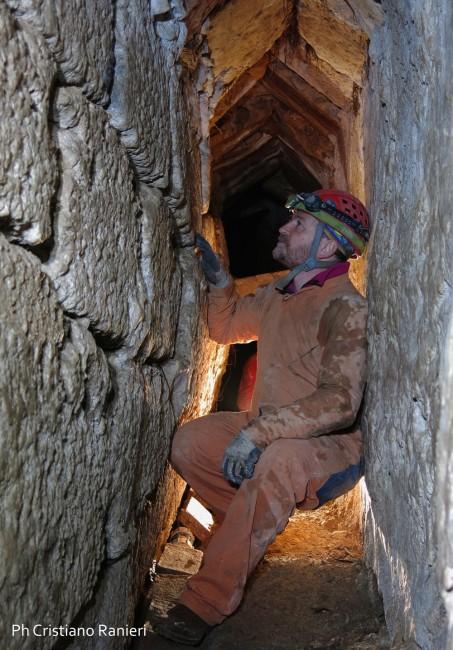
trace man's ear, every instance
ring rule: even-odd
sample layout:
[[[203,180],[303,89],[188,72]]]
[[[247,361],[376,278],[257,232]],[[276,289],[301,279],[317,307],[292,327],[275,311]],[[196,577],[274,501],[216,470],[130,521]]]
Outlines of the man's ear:
[[[338,245],[334,240],[324,236],[321,240],[319,248],[317,257],[320,259],[327,259],[334,256],[337,249]]]

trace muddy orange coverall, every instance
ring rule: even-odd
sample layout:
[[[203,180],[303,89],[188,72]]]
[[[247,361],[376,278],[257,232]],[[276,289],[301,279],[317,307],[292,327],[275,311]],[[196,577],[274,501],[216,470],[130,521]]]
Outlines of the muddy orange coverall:
[[[322,282],[322,286],[310,284],[293,294],[278,292],[273,283],[258,290],[255,295],[239,298],[232,283],[225,288],[210,287],[208,317],[210,336],[217,342],[227,344],[257,340],[257,378],[250,412],[217,412],[187,423],[176,432],[173,443],[171,461],[176,469],[203,499],[210,504],[220,526],[209,543],[200,572],[190,579],[180,601],[211,625],[220,623],[237,608],[242,598],[246,580],[278,533],[283,530],[295,508],[312,509],[352,488],[362,475],[362,435],[355,423],[363,393],[366,369],[366,300],[356,291],[345,272]],[[257,464],[252,478],[244,480],[239,488],[229,483],[222,474],[221,465],[226,447],[241,429],[246,431],[253,441],[264,450]]]

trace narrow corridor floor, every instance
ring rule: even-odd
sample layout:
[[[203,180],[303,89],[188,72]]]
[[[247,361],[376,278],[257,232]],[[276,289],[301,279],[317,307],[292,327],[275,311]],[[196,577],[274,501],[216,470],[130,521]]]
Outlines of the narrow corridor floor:
[[[387,650],[389,646],[381,602],[371,579],[361,560],[361,549],[348,530],[338,530],[338,525],[326,525],[322,509],[315,512],[296,512],[285,530],[273,544],[249,581],[244,599],[239,609],[221,625],[215,628],[198,648],[205,650]],[[189,647],[178,645],[162,639],[152,632],[152,625],[173,605],[184,586],[185,578],[181,576],[158,575],[152,587],[149,600],[151,607],[145,611],[143,619],[151,631],[134,646],[134,650],[169,650]]]

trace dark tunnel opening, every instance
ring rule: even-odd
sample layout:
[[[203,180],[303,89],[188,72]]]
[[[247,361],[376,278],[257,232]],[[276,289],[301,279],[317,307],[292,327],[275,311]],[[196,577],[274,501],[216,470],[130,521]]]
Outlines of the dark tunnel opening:
[[[232,276],[237,279],[284,271],[285,267],[273,259],[272,253],[278,237],[278,229],[289,219],[289,213],[284,204],[289,194],[301,191],[313,191],[322,186],[303,165],[298,172],[279,158],[272,161],[274,168],[271,172],[262,169],[263,176],[252,184],[244,187],[239,176],[233,183],[239,189],[216,202],[222,206],[220,215],[223,226]],[[249,400],[247,395],[251,390],[247,383],[253,373],[251,365],[256,354],[256,341],[246,344],[237,344],[230,347],[227,367],[223,375],[217,403],[217,411],[231,411],[244,410]],[[217,178],[217,187],[221,187],[221,181]],[[255,161],[255,165],[259,166],[259,161]],[[236,173],[242,174],[239,168]]]
[[[296,172],[279,159],[272,165],[278,167],[270,173],[267,169],[262,170],[261,177],[251,184],[241,184],[241,169],[235,170],[238,175],[234,184],[237,188],[233,193],[224,194],[224,198],[220,197],[221,210],[220,215],[224,230],[230,263],[230,271],[234,278],[242,278],[281,271],[285,268],[273,259],[272,252],[278,238],[278,229],[288,220],[288,212],[284,205],[289,194],[299,191],[312,191],[322,186],[304,166]],[[217,187],[222,187],[222,179],[217,179]],[[259,165],[258,161],[249,163]]]
[[[223,214],[223,221],[230,262],[230,271],[234,277],[239,278],[282,270],[284,267],[273,259],[272,252],[276,242],[279,228],[287,218],[287,210],[271,195],[262,186],[258,185],[253,188],[237,195],[228,202]]]

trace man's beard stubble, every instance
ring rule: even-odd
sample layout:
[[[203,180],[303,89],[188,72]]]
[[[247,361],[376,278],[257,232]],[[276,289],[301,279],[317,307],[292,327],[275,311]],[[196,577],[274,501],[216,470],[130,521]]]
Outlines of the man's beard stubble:
[[[289,249],[286,242],[281,239],[274,248],[272,252],[273,258],[289,269],[291,269],[302,263],[308,258],[310,250],[308,246],[302,246],[294,250]]]

